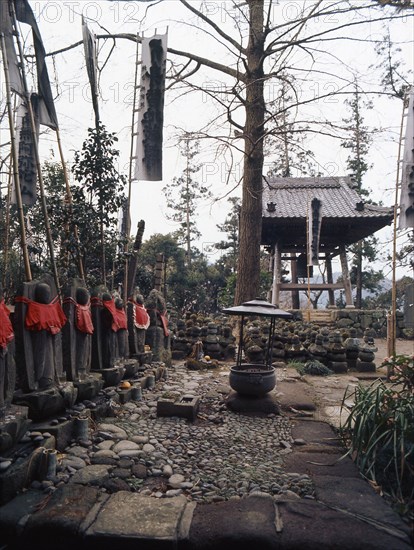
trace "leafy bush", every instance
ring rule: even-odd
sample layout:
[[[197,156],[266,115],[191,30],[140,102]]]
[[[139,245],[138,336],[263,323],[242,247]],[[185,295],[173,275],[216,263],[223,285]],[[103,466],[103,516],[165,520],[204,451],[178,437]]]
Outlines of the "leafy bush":
[[[333,372],[333,371],[317,360],[307,361],[303,369],[305,374],[321,376],[327,376],[334,373]]]
[[[352,456],[363,475],[380,487],[383,494],[391,498],[399,512],[406,517],[413,519],[414,480],[414,400],[412,380],[413,370],[412,358],[405,356],[399,356],[398,360],[393,359],[394,366],[402,369],[395,369],[395,380],[391,385],[378,381],[367,387],[359,385],[351,392],[345,392],[342,404],[343,409],[346,401],[353,397],[355,403],[347,419],[342,425],[340,430],[345,443],[349,449],[348,453]]]

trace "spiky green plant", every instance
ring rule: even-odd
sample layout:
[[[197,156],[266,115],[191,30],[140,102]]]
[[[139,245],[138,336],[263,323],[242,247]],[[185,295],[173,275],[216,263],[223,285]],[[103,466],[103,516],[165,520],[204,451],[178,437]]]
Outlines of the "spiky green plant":
[[[344,402],[353,399],[355,403],[346,419],[341,426],[340,431],[350,454],[364,476],[377,484],[385,495],[391,498],[399,512],[412,520],[413,512],[414,490],[414,396],[411,391],[397,384],[388,385],[380,380],[367,387],[359,385],[354,389],[346,391],[342,403],[342,410],[346,407]]]

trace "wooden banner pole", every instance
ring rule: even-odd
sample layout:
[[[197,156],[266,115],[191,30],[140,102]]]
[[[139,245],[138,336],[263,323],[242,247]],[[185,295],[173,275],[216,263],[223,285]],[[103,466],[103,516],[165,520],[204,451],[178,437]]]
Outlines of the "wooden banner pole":
[[[22,199],[20,185],[18,166],[18,159],[14,126],[13,112],[12,107],[9,75],[5,39],[3,33],[1,33],[1,46],[3,61],[6,89],[6,98],[10,131],[11,147],[13,170],[18,214],[20,227],[21,238],[21,242],[25,271],[26,281],[30,282],[32,279],[27,243],[25,221]]]

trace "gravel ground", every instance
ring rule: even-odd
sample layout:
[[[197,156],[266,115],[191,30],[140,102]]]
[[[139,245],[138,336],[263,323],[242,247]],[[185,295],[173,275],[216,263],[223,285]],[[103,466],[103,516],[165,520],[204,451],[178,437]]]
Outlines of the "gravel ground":
[[[78,482],[99,485],[106,491],[130,490],[158,498],[166,498],[184,494],[191,500],[198,502],[215,502],[238,498],[257,491],[270,494],[276,498],[313,498],[314,489],[309,475],[285,471],[282,458],[303,441],[292,440],[289,417],[274,415],[251,416],[235,413],[227,409],[224,400],[230,390],[228,383],[228,365],[212,371],[190,371],[182,364],[178,364],[168,370],[168,379],[159,381],[153,390],[143,390],[142,400],[115,407],[115,416],[96,424],[88,440],[77,441],[59,457],[56,475],[41,483],[34,481],[34,486],[43,487],[46,492],[51,492],[64,483]],[[178,417],[156,417],[157,398],[184,394],[201,396],[199,415],[194,422]]]

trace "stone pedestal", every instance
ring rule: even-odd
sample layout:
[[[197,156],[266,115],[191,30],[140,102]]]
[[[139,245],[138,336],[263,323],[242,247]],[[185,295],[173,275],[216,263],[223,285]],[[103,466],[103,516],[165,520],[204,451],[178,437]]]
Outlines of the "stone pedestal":
[[[125,371],[124,367],[115,366],[111,368],[105,368],[95,372],[101,374],[104,381],[104,387],[115,386],[121,381],[124,375]]]
[[[84,380],[79,380],[73,382],[74,386],[78,389],[77,403],[85,400],[90,400],[97,396],[103,387],[104,381],[100,373],[90,373]]]
[[[280,407],[274,394],[270,393],[260,397],[240,395],[238,392],[232,391],[226,400],[226,404],[228,408],[235,412],[247,413],[270,414],[280,414]]]
[[[44,433],[46,432],[51,434],[55,440],[55,445],[58,450],[62,452],[69,446],[71,442],[79,436],[78,424],[79,420],[77,417],[64,420],[62,419],[60,422],[56,423],[56,421],[41,422],[33,424],[32,429]]]
[[[14,399],[14,404],[28,407],[28,414],[29,418],[35,421],[44,420],[57,415],[65,410],[65,399],[56,387],[53,387],[48,389],[40,391],[35,391],[28,393],[24,393],[20,391],[15,392]]]
[[[28,408],[23,406],[11,405],[7,407],[4,417],[0,421],[0,454],[15,446],[17,443],[27,430],[31,422],[28,418]]]
[[[184,395],[175,400],[167,399],[159,399],[157,402],[157,416],[162,417],[167,417],[174,416],[186,418],[193,421],[196,419],[199,407],[200,398],[198,396]]]
[[[122,365],[125,369],[124,377],[125,379],[132,378],[135,376],[138,371],[140,365],[139,364],[138,360],[133,359],[131,360],[127,360],[122,363]]]

